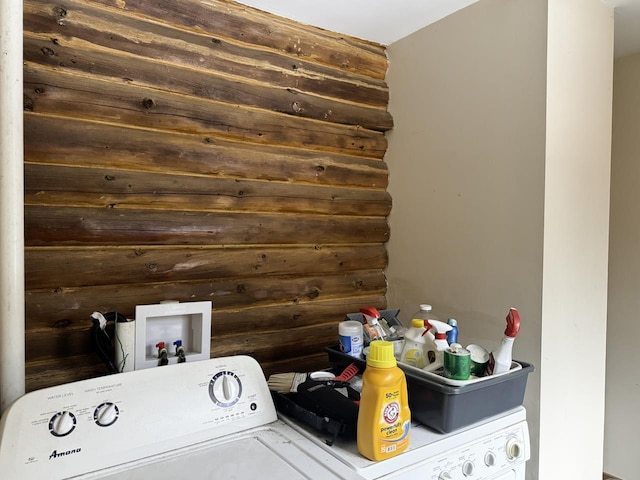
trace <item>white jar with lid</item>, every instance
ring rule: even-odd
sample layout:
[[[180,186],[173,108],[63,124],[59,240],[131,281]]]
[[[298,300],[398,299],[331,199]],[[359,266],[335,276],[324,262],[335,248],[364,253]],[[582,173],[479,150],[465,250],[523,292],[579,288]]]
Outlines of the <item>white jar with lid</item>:
[[[342,352],[357,358],[361,358],[363,350],[363,326],[360,322],[352,320],[346,320],[339,323],[339,338],[340,348]]]

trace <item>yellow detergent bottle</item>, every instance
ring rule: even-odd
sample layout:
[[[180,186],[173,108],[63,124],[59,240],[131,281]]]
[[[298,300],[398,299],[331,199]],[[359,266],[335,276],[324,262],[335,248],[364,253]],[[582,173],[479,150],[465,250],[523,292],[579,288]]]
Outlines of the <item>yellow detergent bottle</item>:
[[[371,341],[370,350],[367,356],[367,366],[363,375],[363,382],[357,424],[357,446],[359,453],[370,460],[379,461],[398,455],[408,448],[410,436],[411,416],[408,404],[408,396],[406,378],[403,371],[397,366],[392,343],[387,341]]]

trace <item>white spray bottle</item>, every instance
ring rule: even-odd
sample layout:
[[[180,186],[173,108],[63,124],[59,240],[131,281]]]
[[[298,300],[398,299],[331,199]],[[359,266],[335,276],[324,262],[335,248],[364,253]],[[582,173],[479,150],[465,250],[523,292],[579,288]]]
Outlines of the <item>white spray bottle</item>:
[[[487,368],[488,375],[495,375],[509,371],[512,363],[512,346],[520,328],[520,319],[519,314],[516,308],[510,308],[509,312],[506,318],[507,324],[506,328],[504,332],[504,336],[499,346],[491,352]]]
[[[440,321],[430,319],[431,331],[434,336],[433,342],[428,340],[425,343],[425,355],[431,363],[424,368],[425,371],[434,371],[443,366],[444,356],[444,352],[449,346],[446,337],[448,331],[452,330],[452,326]]]
[[[382,317],[381,316],[378,310],[373,307],[362,307],[359,312],[363,314],[364,320],[364,328],[370,341],[377,340],[385,340],[388,336],[383,327],[378,320]]]

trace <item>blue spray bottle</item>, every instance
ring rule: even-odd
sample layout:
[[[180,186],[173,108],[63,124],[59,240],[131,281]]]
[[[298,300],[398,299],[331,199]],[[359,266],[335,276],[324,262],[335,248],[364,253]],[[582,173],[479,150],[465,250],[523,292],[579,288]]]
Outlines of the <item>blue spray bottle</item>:
[[[448,344],[456,343],[460,343],[458,341],[458,327],[457,320],[453,318],[449,318],[446,324],[451,325],[452,329],[448,331],[446,335]]]

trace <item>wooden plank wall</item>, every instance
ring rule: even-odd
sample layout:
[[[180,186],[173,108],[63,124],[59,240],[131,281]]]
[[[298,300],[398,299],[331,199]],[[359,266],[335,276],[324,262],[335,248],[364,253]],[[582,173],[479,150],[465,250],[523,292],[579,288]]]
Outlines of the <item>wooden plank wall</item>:
[[[391,200],[387,192],[386,142],[384,132],[392,127],[385,76],[387,65],[384,47],[285,20],[226,0],[199,1],[97,0],[24,0],[24,71],[27,390],[106,374],[90,341],[90,313],[116,310],[132,318],[137,304],[152,304],[162,300],[213,301],[211,343],[213,356],[247,353],[259,359],[266,373],[323,367],[328,363],[322,347],[336,342],[338,320],[362,306],[385,307],[388,223]]]

